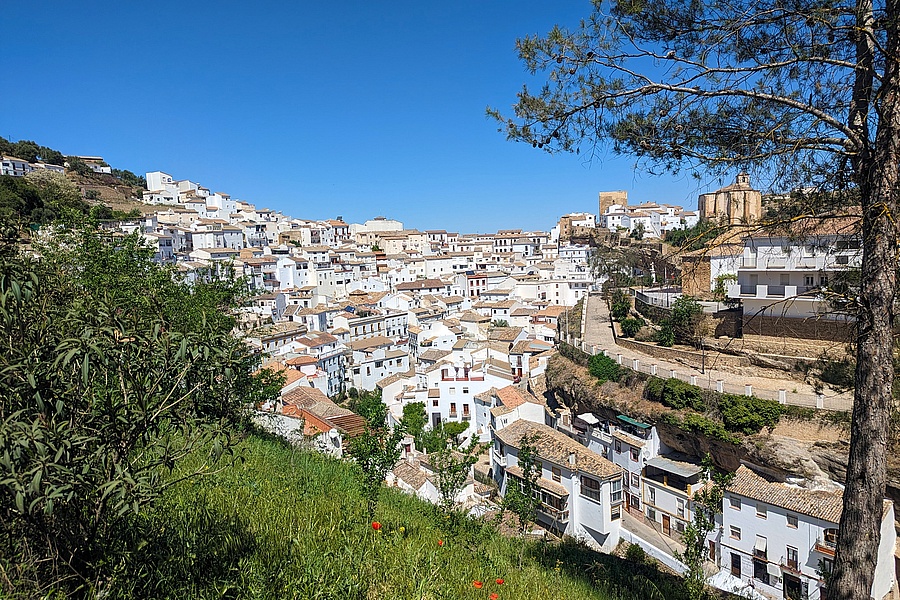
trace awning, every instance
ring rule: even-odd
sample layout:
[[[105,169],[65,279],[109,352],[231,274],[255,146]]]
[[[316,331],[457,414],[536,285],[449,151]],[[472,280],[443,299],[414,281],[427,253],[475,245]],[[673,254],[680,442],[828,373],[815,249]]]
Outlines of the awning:
[[[641,429],[650,429],[651,425],[641,422],[624,415],[618,415],[617,418],[625,423],[632,425]]]
[[[757,535],[756,542],[754,547],[756,551],[761,553],[765,553],[767,549],[767,538]]]

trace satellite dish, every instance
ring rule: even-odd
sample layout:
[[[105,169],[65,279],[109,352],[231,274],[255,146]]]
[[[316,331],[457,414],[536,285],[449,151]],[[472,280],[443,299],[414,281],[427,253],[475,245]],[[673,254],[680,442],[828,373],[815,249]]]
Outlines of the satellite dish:
[[[336,428],[332,428],[328,433],[328,434],[331,439],[335,440],[339,437],[339,433],[337,429]]]

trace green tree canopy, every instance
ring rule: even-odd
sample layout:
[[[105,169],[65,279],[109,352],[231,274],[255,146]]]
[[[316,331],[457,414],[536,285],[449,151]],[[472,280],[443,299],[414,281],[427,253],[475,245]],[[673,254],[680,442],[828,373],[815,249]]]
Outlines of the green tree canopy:
[[[103,239],[94,231],[58,232],[51,243],[36,245],[40,260],[20,252],[12,243],[15,229],[6,229],[7,238],[0,248],[0,320],[3,376],[0,382],[0,564],[28,570],[19,574],[63,589],[88,588],[97,569],[116,560],[116,553],[124,550],[119,536],[166,487],[164,475],[197,447],[211,447],[210,461],[194,474],[205,472],[230,446],[235,424],[242,420],[246,404],[270,398],[280,386],[273,379],[253,375],[258,361],[245,344],[231,334],[234,321],[228,310],[239,301],[238,288],[227,282],[184,284],[173,271],[154,264],[137,237]]]

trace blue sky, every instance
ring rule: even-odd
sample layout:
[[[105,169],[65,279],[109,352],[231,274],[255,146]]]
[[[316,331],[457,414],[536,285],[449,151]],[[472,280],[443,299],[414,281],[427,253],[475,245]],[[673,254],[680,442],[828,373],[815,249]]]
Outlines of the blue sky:
[[[27,8],[7,19],[0,45],[7,73],[0,81],[0,135],[12,140],[31,139],[69,154],[101,154],[115,167],[134,171],[161,170],[257,204],[311,219],[342,217],[351,223],[382,215],[402,220],[407,227],[483,233],[503,228],[549,229],[562,213],[596,210],[599,190],[626,189],[631,203],[654,199],[695,208],[697,194],[707,190],[688,177],[654,177],[634,170],[631,157],[602,156],[590,162],[577,155],[552,155],[506,140],[484,113],[487,105],[507,109],[528,77],[514,53],[515,38],[547,31],[555,24],[574,25],[591,10],[588,1],[426,1],[232,2],[50,2],[39,11]]]

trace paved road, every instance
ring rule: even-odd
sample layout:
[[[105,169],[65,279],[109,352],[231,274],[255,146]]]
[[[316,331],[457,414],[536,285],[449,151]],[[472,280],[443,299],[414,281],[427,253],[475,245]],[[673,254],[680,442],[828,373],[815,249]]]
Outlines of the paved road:
[[[733,393],[745,393],[745,386],[751,386],[751,393],[758,397],[781,401],[793,405],[847,411],[852,408],[852,393],[836,393],[827,389],[821,396],[808,384],[788,378],[747,375],[747,368],[708,368],[701,372],[699,365],[693,368],[680,362],[663,360],[617,345],[613,335],[610,317],[605,301],[598,295],[590,295],[585,299],[584,330],[584,349],[594,355],[605,350],[608,356],[618,359],[617,355],[621,355],[623,364],[632,368],[637,358],[639,371],[649,372],[655,364],[657,376],[669,377],[674,370],[676,377],[706,388]]]

